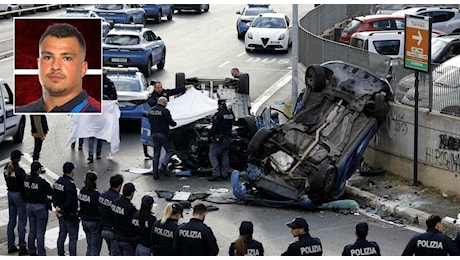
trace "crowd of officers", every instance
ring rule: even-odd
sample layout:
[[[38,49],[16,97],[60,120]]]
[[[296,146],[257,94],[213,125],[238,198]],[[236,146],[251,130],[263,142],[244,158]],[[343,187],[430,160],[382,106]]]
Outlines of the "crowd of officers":
[[[69,237],[68,255],[77,256],[77,244],[80,221],[86,236],[87,247],[86,256],[99,256],[105,240],[110,256],[144,256],[157,255],[161,256],[180,255],[218,255],[219,251],[216,238],[211,228],[204,223],[208,208],[200,202],[193,206],[192,216],[188,222],[179,225],[179,221],[183,216],[183,206],[179,203],[167,203],[161,219],[157,219],[152,210],[154,198],[148,194],[142,197],[140,209],[136,208],[132,202],[136,190],[133,182],[124,183],[123,176],[119,174],[111,176],[109,190],[99,193],[96,183],[98,176],[95,171],[88,171],[85,175],[84,187],[78,191],[74,182],[75,166],[72,162],[64,162],[63,173],[52,185],[39,175],[43,166],[37,161],[32,162],[30,175],[18,164],[23,154],[18,150],[12,150],[10,157],[10,161],[3,169],[8,192],[9,220],[7,230],[9,254],[18,252],[19,255],[46,256],[45,235],[49,213],[54,207],[59,223],[59,233],[57,241],[57,253],[61,256],[65,256],[65,240]],[[427,232],[411,238],[401,255],[459,255],[460,237],[458,233],[455,241],[442,233],[441,217],[433,215],[426,220]],[[310,236],[308,222],[303,217],[296,217],[287,224],[296,240],[288,245],[282,256],[310,255],[317,256],[323,255],[323,247],[319,238]],[[228,255],[233,256],[243,255],[264,256],[264,248],[261,242],[253,239],[253,224],[249,221],[241,221],[238,238],[229,245]],[[379,245],[375,242],[366,240],[369,228],[367,222],[359,222],[355,228],[356,241],[344,247],[342,255],[351,256],[381,255]],[[16,245],[15,227],[17,227],[19,249]],[[26,227],[29,222],[29,234],[26,242]]]

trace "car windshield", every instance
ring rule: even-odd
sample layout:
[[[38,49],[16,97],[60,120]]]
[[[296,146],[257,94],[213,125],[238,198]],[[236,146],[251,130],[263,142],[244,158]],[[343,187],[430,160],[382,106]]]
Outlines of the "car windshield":
[[[140,43],[140,39],[138,36],[134,35],[107,35],[105,42],[107,44],[117,45],[124,46],[136,45]]]
[[[252,25],[252,27],[261,28],[286,28],[286,24],[283,18],[269,17],[259,17],[257,18],[256,18]]]
[[[258,14],[265,13],[273,13],[273,10],[268,8],[248,8],[243,15],[248,16],[257,16]]]
[[[343,29],[343,32],[348,33],[352,32],[353,31],[357,28],[363,24],[360,20],[354,19]]]
[[[96,7],[96,8],[104,10],[122,10],[123,8],[123,4],[98,4]]]
[[[431,52],[431,59],[434,60],[438,60],[440,54],[447,44],[448,43],[444,41],[436,38],[434,38],[432,39]]]
[[[133,78],[123,78],[123,76],[117,77],[115,78],[108,76],[114,83],[115,87],[117,91],[127,91],[138,92],[142,92],[143,90],[139,81],[137,80],[133,80]]]

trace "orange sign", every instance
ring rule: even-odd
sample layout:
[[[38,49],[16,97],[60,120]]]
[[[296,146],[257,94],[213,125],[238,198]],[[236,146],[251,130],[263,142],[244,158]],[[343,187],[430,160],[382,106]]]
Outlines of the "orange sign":
[[[404,67],[418,70],[428,72],[431,58],[431,17],[423,16],[410,15],[406,15],[405,36],[404,66]]]

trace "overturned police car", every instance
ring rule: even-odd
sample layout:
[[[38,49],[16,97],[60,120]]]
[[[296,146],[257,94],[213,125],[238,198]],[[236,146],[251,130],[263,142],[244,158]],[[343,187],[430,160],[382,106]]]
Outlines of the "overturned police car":
[[[284,123],[272,128],[259,128],[247,146],[248,163],[246,171],[234,171],[231,178],[233,194],[238,199],[250,203],[271,206],[298,206],[311,209],[319,208],[323,203],[340,198],[345,193],[345,182],[356,170],[360,163],[364,152],[370,139],[375,135],[380,125],[385,122],[387,113],[387,102],[394,97],[391,86],[386,79],[380,78],[361,68],[339,61],[330,61],[319,65],[312,65],[307,68],[305,75],[306,89],[299,94],[294,115]]]

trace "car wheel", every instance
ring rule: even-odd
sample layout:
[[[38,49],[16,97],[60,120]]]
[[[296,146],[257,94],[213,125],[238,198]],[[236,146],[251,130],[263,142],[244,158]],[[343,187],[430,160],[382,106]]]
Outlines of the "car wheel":
[[[176,73],[175,76],[176,88],[180,88],[185,86],[186,84],[185,74],[181,72],[180,73]]]
[[[166,51],[165,49],[163,53],[162,60],[161,59],[160,63],[157,64],[157,68],[161,70],[162,69],[164,68],[165,64],[165,59]]]
[[[253,136],[254,136],[258,129],[257,128],[255,119],[251,116],[245,116],[240,118],[239,118],[236,123],[236,125],[244,127],[246,131],[245,132],[246,135],[241,136],[250,140]]]
[[[206,5],[204,9],[204,12],[208,12],[209,10],[209,5]]]
[[[170,12],[167,16],[167,20],[171,21],[173,18],[174,10],[175,9],[171,8]]]
[[[203,8],[202,10],[201,5],[199,5],[199,6],[195,11],[199,14],[201,14],[203,12]]]
[[[15,135],[13,137],[13,142],[16,143],[21,143],[23,140],[25,129],[25,117],[22,117],[20,121],[19,128]]]
[[[337,177],[337,171],[336,167],[328,163],[322,165],[313,177],[313,178],[310,183],[313,192],[317,194],[323,195],[327,195],[332,189],[336,181]]]
[[[244,34],[239,32],[239,30],[237,27],[237,38],[241,40],[242,39],[244,39]]]
[[[386,105],[385,98],[384,94],[380,93],[377,93],[375,96],[375,105],[374,116],[378,121],[380,124],[384,122],[385,122],[386,114]]]
[[[312,91],[317,92],[321,92],[325,86],[326,80],[326,74],[324,68],[319,65],[314,64],[316,65],[310,65],[307,69],[305,75],[305,82],[306,86],[310,88]]]
[[[156,19],[155,17],[155,22],[156,24],[160,24],[162,19],[162,12],[163,11],[159,10]]]
[[[245,94],[249,95],[249,75],[246,73],[241,73],[239,77],[238,88],[237,93],[241,94]]]
[[[261,156],[263,151],[263,145],[269,137],[271,133],[269,129],[264,127],[264,128],[259,129],[254,135],[250,142],[249,142],[247,151],[248,155],[257,158]]]
[[[152,64],[151,57],[149,57],[147,63],[148,64],[144,66],[143,72],[147,78],[148,77],[150,76],[152,71],[151,72]]]
[[[133,18],[131,17],[128,22],[128,24],[135,24]]]
[[[456,116],[460,116],[460,107],[458,106],[449,106],[444,108],[440,111],[440,112],[444,114],[447,114]]]

